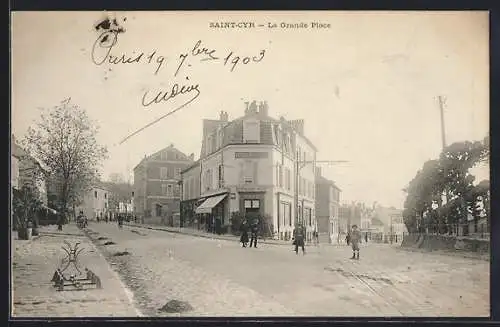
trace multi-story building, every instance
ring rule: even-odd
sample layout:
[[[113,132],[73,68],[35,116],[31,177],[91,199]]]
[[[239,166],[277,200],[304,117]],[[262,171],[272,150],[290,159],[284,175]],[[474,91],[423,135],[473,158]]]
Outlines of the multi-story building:
[[[241,117],[229,122],[227,112],[221,112],[218,120],[204,120],[202,145],[199,162],[183,173],[184,192],[188,192],[191,202],[196,204],[195,213],[204,224],[218,224],[227,226],[231,224],[230,216],[237,212],[246,216],[257,215],[268,218],[271,233],[278,238],[290,239],[296,221],[301,221],[307,226],[308,238],[310,238],[315,227],[315,170],[316,148],[304,135],[304,120],[287,121],[283,118],[278,120],[270,117],[268,113],[268,105],[264,102],[259,105],[254,101],[246,104],[245,114]],[[186,178],[194,179],[199,172],[199,198],[195,199],[194,186],[187,186]]]
[[[201,221],[198,220],[195,211],[196,207],[201,203],[202,199],[200,198],[201,192],[201,174],[200,159],[181,172],[181,181],[182,193],[180,221],[180,227],[200,227]]]
[[[142,219],[144,223],[163,224],[173,225],[174,216],[180,214],[180,191],[181,171],[194,163],[194,154],[187,156],[172,145],[169,146],[143,159],[134,169],[134,205],[135,213]]]
[[[75,214],[78,215],[81,210],[88,220],[97,220],[98,217],[101,220],[105,219],[106,216],[109,215],[109,190],[103,186],[98,183],[89,190],[83,196],[81,204],[75,207]]]
[[[316,216],[318,231],[320,242],[326,241],[332,243],[338,242],[340,230],[339,222],[340,190],[333,181],[329,180],[322,176],[320,168],[318,166],[316,177],[316,201],[315,205],[316,211]]]

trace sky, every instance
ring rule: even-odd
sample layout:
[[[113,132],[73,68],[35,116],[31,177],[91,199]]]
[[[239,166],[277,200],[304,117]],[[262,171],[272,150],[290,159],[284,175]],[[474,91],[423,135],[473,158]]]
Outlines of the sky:
[[[317,160],[345,160],[349,162],[335,165],[322,165],[323,174],[342,188],[342,202],[358,201],[402,208],[405,195],[402,190],[427,160],[438,158],[441,148],[441,128],[438,95],[446,98],[444,109],[446,143],[483,139],[489,132],[489,41],[487,12],[360,12],[14,12],[11,17],[12,99],[12,133],[20,139],[40,116],[41,108],[51,108],[67,98],[84,109],[100,126],[98,140],[109,149],[109,159],[102,165],[102,175],[105,179],[113,172],[132,178],[132,170],[142,158],[172,144],[184,153],[199,157],[202,134],[202,119],[217,119],[221,110],[227,111],[230,120],[244,115],[245,101],[268,101],[270,116],[305,120],[305,135],[318,147]],[[115,18],[125,30],[110,51],[111,55],[132,57],[144,52],[140,62],[127,64],[95,63],[91,58],[103,58],[106,49],[93,47],[102,32],[94,28],[105,17]],[[198,86],[199,96],[183,108],[120,144],[126,136],[191,99],[195,93],[182,94],[170,100],[144,107],[141,103],[144,93],[170,89],[174,83]],[[234,70],[222,61],[200,61],[201,55],[194,57],[190,52],[199,40],[201,49],[216,50],[212,55],[224,58],[232,53],[229,62],[236,56],[241,57]],[[210,22],[255,22],[256,28],[210,28]],[[309,28],[279,28],[282,23],[309,23]],[[480,179],[488,178],[489,167],[485,166],[472,172]],[[312,22],[330,24],[329,28],[310,28]],[[183,53],[188,54],[177,75],[175,73]],[[243,65],[245,56],[256,59]],[[164,58],[157,74],[158,58]],[[149,64],[146,57],[156,51]],[[276,23],[278,28],[269,28],[268,23]]]

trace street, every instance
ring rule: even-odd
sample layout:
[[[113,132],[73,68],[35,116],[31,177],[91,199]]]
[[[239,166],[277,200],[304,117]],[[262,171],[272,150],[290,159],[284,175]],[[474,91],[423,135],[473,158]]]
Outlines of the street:
[[[388,245],[362,243],[360,260],[350,260],[351,252],[349,247],[325,245],[306,247],[306,255],[296,255],[289,246],[262,244],[257,248],[242,248],[238,242],[197,237],[129,226],[119,229],[116,224],[90,223],[89,230],[96,233],[92,238],[134,294],[137,307],[146,316],[180,315],[157,311],[169,300],[188,301],[194,310],[180,314],[184,316],[447,316],[489,316],[489,262],[450,256],[402,251]],[[104,237],[117,244],[105,245],[97,237]],[[112,254],[126,250],[130,255],[116,256]]]

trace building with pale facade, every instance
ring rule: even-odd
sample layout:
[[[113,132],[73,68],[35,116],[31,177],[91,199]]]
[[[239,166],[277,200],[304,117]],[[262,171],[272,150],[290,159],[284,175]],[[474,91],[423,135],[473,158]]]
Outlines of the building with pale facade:
[[[75,208],[75,214],[78,215],[81,211],[88,220],[94,220],[94,221],[98,219],[103,220],[109,213],[109,190],[101,185],[95,185],[89,190],[83,196],[81,204]]]
[[[184,200],[190,202],[186,210],[196,215],[196,221],[209,225],[231,226],[231,215],[238,213],[246,216],[257,215],[268,218],[270,231],[276,238],[290,239],[296,222],[301,220],[307,227],[309,239],[315,227],[315,171],[316,149],[304,134],[304,120],[287,121],[283,117],[278,120],[269,116],[267,103],[246,103],[246,108],[243,116],[229,122],[227,112],[221,112],[218,120],[203,120],[203,138],[199,162],[182,172]]]
[[[341,189],[332,181],[322,176],[320,168],[318,166],[316,177],[316,202],[315,202],[317,226],[320,242],[337,243],[339,238],[340,230],[339,216],[340,198]]]

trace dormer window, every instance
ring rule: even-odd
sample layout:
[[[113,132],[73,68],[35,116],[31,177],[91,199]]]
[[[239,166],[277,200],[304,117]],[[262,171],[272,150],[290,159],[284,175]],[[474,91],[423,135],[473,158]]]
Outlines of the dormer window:
[[[243,126],[243,142],[246,143],[260,143],[260,130],[259,121],[257,120],[245,120]]]

